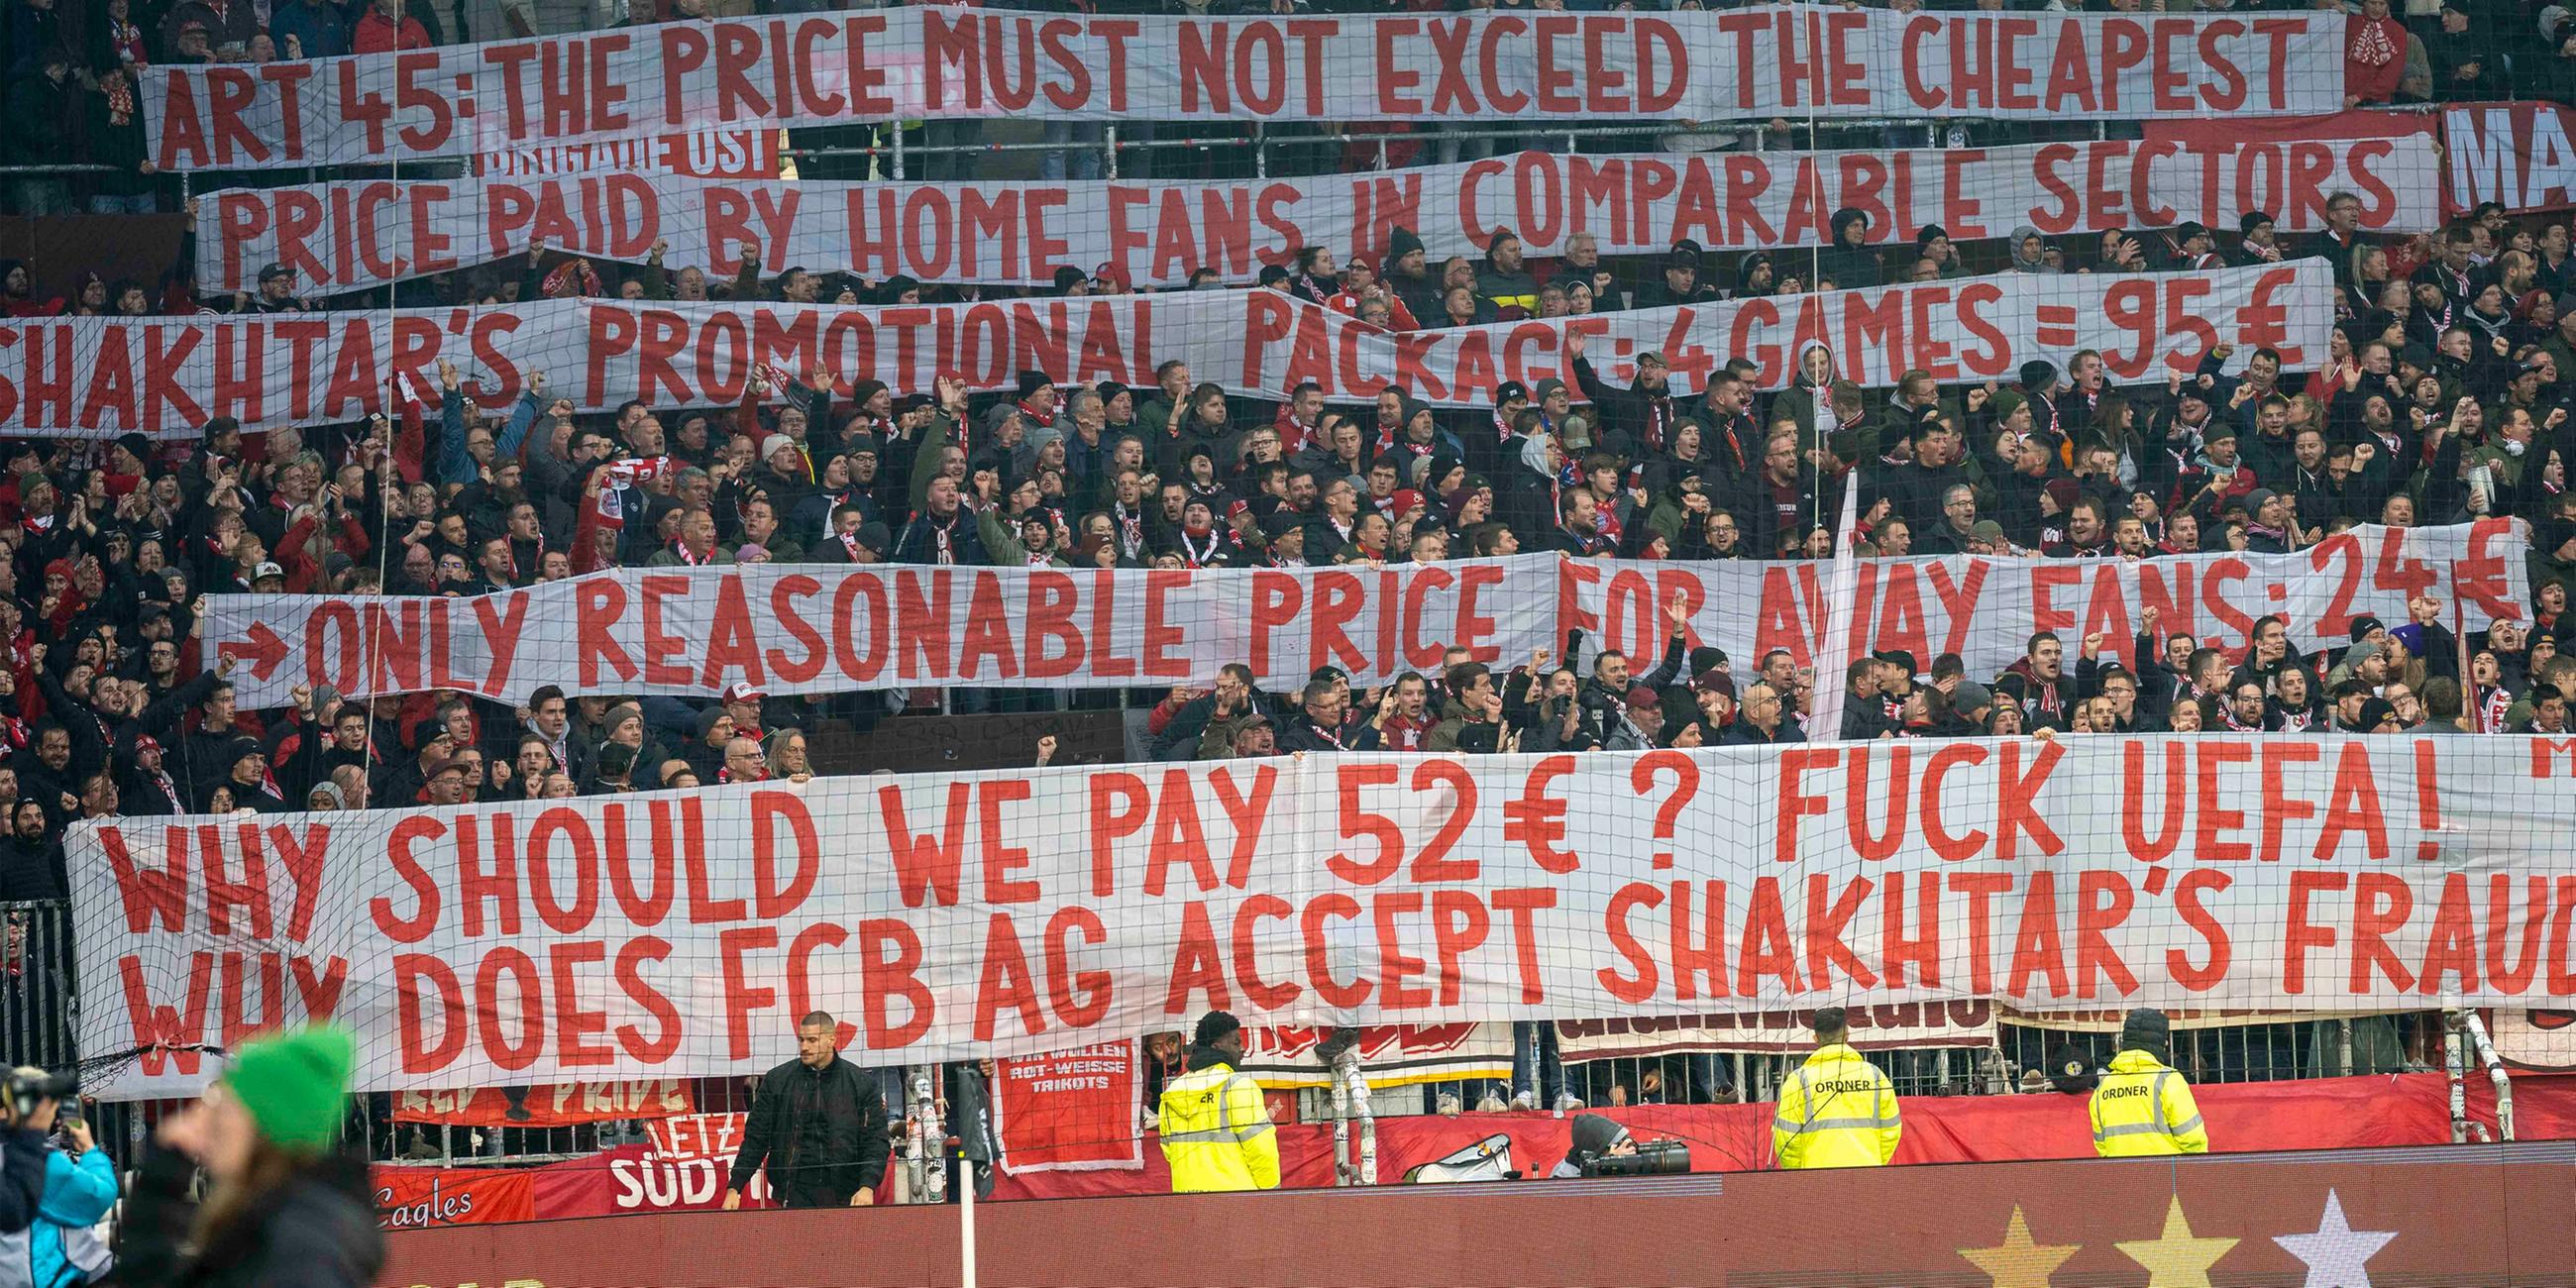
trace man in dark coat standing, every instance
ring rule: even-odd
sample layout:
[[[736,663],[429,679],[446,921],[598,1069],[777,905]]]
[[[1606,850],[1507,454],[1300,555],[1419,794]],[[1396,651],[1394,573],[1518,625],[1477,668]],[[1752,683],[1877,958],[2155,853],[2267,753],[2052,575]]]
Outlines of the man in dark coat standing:
[[[890,1156],[884,1097],[875,1077],[837,1056],[837,1021],[828,1013],[817,1011],[804,1016],[797,1027],[798,1057],[769,1070],[758,1088],[722,1204],[726,1210],[737,1209],[753,1176],[767,1164],[773,1195],[788,1208],[872,1205]]]

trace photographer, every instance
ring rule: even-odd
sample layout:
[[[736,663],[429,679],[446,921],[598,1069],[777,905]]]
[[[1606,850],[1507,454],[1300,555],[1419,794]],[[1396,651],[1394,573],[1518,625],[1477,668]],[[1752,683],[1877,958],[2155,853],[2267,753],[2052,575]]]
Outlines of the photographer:
[[[55,1126],[60,1098],[74,1089],[68,1080],[47,1075],[43,1070],[22,1067],[9,1074],[5,1095],[0,1095],[0,1243],[9,1242],[36,1222],[45,1192],[49,1145],[46,1136]]]
[[[1551,1178],[1571,1178],[1583,1176],[1585,1163],[1605,1157],[1633,1155],[1638,1153],[1637,1145],[1624,1126],[1602,1115],[1585,1113],[1575,1115],[1570,1124],[1571,1143],[1567,1155],[1550,1174]]]
[[[36,1288],[73,1288],[104,1276],[113,1257],[95,1229],[115,1205],[120,1190],[114,1167],[106,1152],[95,1148],[90,1127],[73,1105],[57,1112],[55,1135],[49,1143],[41,1203],[23,1249],[6,1247],[11,1240],[0,1238],[8,1260],[0,1271],[0,1282],[27,1283]],[[19,1075],[42,1077],[41,1070],[20,1070]],[[21,1254],[25,1271],[17,1271]]]

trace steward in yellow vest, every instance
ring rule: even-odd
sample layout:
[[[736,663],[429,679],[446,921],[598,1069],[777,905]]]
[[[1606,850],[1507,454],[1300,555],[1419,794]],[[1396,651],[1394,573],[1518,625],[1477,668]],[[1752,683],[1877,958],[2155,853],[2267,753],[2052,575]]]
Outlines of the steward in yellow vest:
[[[1171,1170],[1174,1193],[1233,1191],[1277,1188],[1280,1177],[1277,1137],[1259,1086],[1251,1077],[1236,1071],[1245,1051],[1241,1023],[1225,1011],[1210,1011],[1199,1020],[1187,1059],[1188,1072],[1169,1083],[1160,1098],[1160,1143]]]

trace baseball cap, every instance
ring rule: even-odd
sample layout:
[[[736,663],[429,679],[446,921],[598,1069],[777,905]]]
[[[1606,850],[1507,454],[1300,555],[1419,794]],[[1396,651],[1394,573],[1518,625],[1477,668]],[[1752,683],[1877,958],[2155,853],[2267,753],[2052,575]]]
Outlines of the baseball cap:
[[[723,701],[727,703],[759,701],[766,696],[763,690],[746,681],[738,681],[726,689],[723,694]]]
[[[283,568],[274,561],[260,563],[256,567],[252,578],[253,582],[273,577],[283,579],[285,575]]]

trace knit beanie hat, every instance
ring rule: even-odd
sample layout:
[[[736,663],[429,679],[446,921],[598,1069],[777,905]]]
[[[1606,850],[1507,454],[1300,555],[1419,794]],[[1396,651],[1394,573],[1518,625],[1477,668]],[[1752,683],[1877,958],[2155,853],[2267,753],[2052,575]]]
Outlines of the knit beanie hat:
[[[2147,1050],[2163,1061],[2169,1048],[2171,1032],[2170,1019],[2161,1011],[2151,1007],[2131,1010],[2125,1018],[2119,1041],[2121,1048]]]
[[[341,1124],[354,1061],[353,1040],[346,1030],[335,1026],[315,1026],[250,1044],[241,1049],[223,1081],[269,1140],[290,1151],[319,1152],[329,1147]]]

